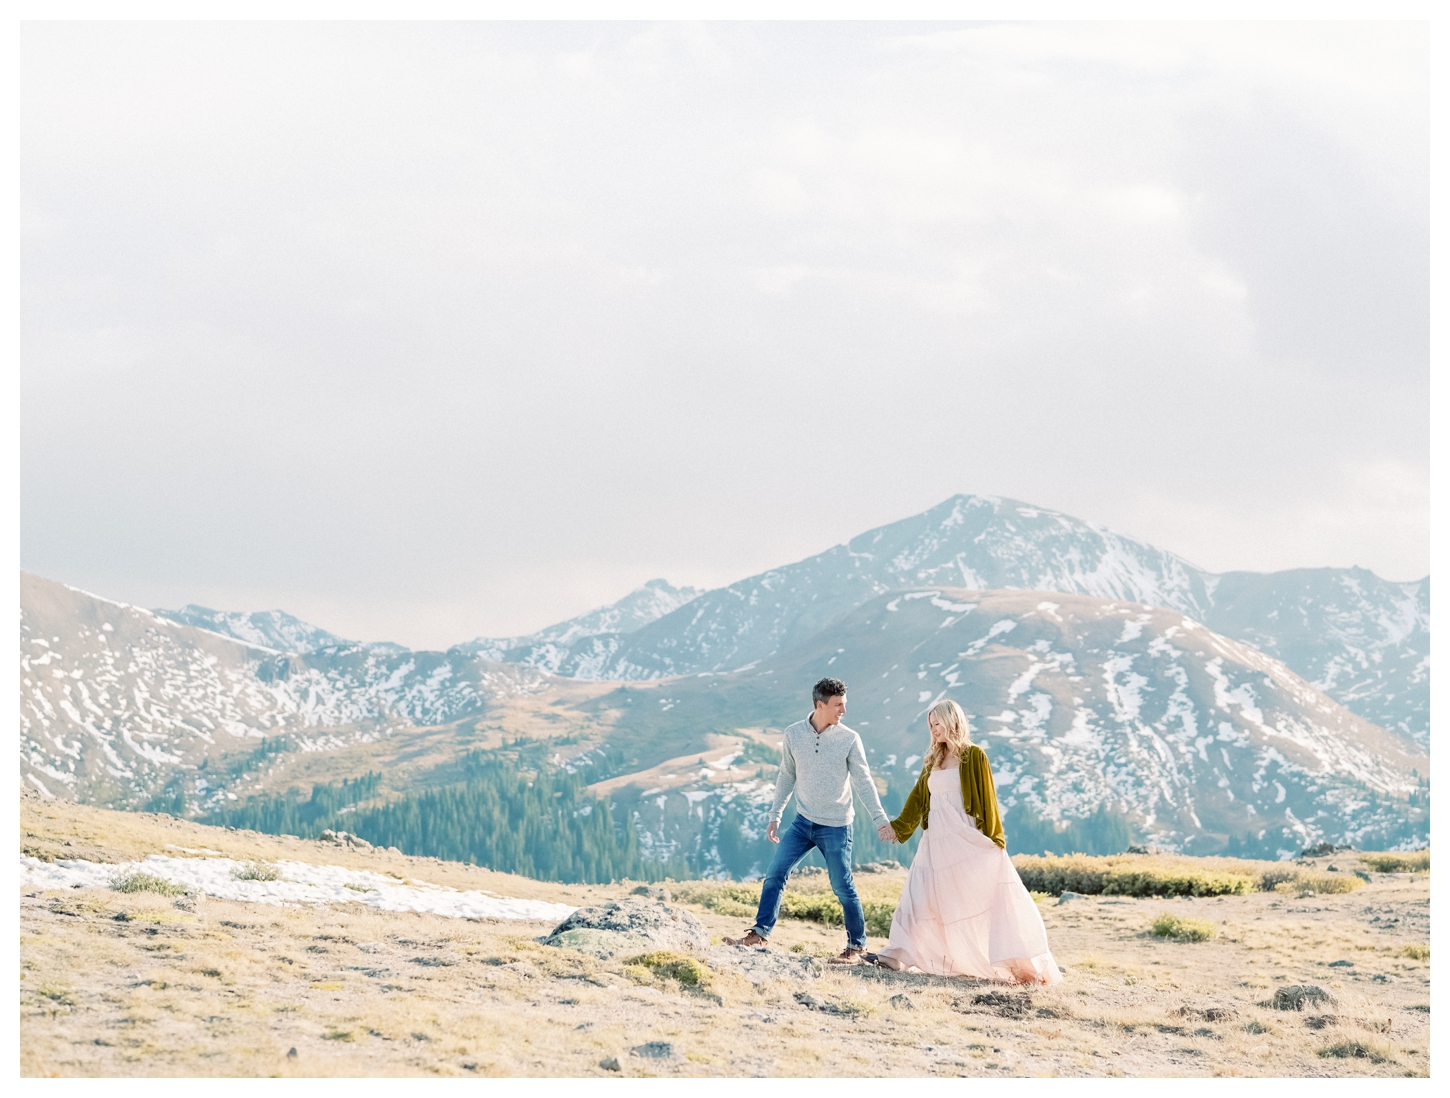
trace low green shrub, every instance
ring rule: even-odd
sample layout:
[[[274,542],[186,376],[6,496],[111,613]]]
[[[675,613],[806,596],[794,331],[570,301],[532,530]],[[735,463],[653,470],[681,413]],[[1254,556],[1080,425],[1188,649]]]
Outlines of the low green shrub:
[[[1207,896],[1245,894],[1257,890],[1262,864],[1235,860],[1141,855],[1090,856],[1086,855],[1051,856],[1017,855],[1012,859],[1025,886],[1031,891],[1059,895],[1065,891],[1094,895],[1157,896]]]
[[[275,866],[260,862],[253,862],[234,871],[233,875],[236,880],[273,881],[280,879],[281,871]]]
[[[1338,875],[1308,871],[1301,871],[1284,880],[1276,881],[1272,890],[1279,893],[1295,894],[1306,892],[1325,894],[1341,894],[1351,892],[1363,887],[1365,882],[1358,877],[1351,875]]]
[[[1361,855],[1359,862],[1378,872],[1427,872],[1430,868],[1430,849],[1426,848],[1418,851],[1402,852],[1368,853]]]
[[[1276,865],[1261,872],[1258,877],[1258,891],[1275,891],[1278,885],[1294,881],[1300,874],[1300,869],[1288,863],[1277,863]]]
[[[1416,943],[1410,943],[1400,947],[1399,956],[1415,960],[1428,960],[1430,956],[1430,948],[1428,944]]]
[[[711,978],[710,970],[698,960],[681,952],[665,950],[641,955],[626,959],[624,963],[626,967],[635,966],[646,970],[653,976],[672,979],[688,988],[697,989],[707,986]]]
[[[152,892],[168,896],[185,895],[185,888],[157,876],[139,871],[133,871],[112,879],[109,883],[111,889],[125,893]]]
[[[1208,920],[1174,915],[1169,913],[1163,913],[1158,916],[1152,925],[1152,934],[1158,937],[1185,942],[1196,942],[1210,940],[1216,936],[1218,927],[1214,923]]]
[[[1360,1040],[1346,1040],[1319,1050],[1317,1055],[1322,1057],[1367,1059],[1373,1063],[1382,1063],[1389,1059],[1388,1050]]]
[[[66,985],[55,982],[47,982],[39,985],[36,989],[39,994],[61,1006],[74,1006],[76,1002],[73,991]]]

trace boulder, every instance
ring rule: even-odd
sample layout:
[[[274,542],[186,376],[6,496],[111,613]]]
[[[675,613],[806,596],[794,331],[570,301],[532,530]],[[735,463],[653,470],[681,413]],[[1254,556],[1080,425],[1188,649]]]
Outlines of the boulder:
[[[911,1011],[915,1009],[915,1005],[911,999],[905,994],[898,994],[891,997],[888,1001],[888,1005],[895,1009]]]
[[[674,950],[699,955],[709,948],[709,936],[700,920],[690,912],[671,907],[657,900],[629,896],[595,906],[577,909],[548,935],[538,940],[543,944],[572,949],[605,959],[660,950]]]
[[[1085,894],[1069,891],[1064,891],[1059,896],[1057,903],[1060,905],[1075,900],[1083,899],[1087,898]]]
[[[677,1059],[678,1055],[671,1043],[663,1041],[650,1041],[631,1049],[630,1055],[644,1059],[659,1060],[668,1060]]]
[[[719,946],[710,949],[705,955],[706,962],[715,970],[738,972],[756,985],[771,979],[802,981],[818,978],[822,975],[822,966],[817,959],[809,955],[774,950],[767,948],[754,948],[731,946]]]
[[[642,884],[632,889],[632,895],[642,896],[666,903],[671,902],[673,898],[672,894],[667,888],[657,885]]]
[[[372,844],[358,836],[344,831],[335,831],[331,829],[324,829],[319,840],[337,845],[351,847],[362,850],[373,850]]]
[[[1291,985],[1276,990],[1269,1004],[1275,1009],[1302,1011],[1309,1005],[1336,1006],[1338,1001],[1334,995],[1317,985]]]

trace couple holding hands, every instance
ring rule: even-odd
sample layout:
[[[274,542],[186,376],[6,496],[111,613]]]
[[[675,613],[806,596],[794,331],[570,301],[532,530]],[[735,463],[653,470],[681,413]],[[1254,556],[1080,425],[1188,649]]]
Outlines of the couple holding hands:
[[[846,684],[826,677],[813,687],[814,712],[785,730],[782,759],[766,835],[780,845],[765,879],[755,925],[741,938],[724,940],[731,945],[764,947],[777,920],[784,887],[792,869],[815,847],[823,854],[832,888],[843,908],[848,945],[830,964],[872,963],[912,972],[1042,984],[1057,983],[1063,978],[1048,948],[1043,921],[1008,856],[990,767],[984,751],[971,743],[968,720],[957,702],[943,699],[928,712],[931,741],[920,776],[897,819],[889,820],[872,781],[860,735],[840,722],[846,711]],[[876,954],[866,952],[865,915],[851,875],[853,790],[870,812],[883,841],[905,842],[920,825],[924,832],[891,924],[889,944]],[[793,792],[797,801],[796,819],[783,836],[778,832],[783,810]]]

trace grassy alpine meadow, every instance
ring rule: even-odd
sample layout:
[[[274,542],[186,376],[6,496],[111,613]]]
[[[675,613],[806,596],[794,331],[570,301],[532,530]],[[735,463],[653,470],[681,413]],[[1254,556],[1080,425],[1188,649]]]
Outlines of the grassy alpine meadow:
[[[818,976],[753,982],[706,957],[663,948],[604,959],[540,944],[553,922],[462,918],[371,907],[360,901],[295,905],[251,903],[156,887],[140,873],[99,875],[97,887],[20,890],[20,1062],[26,1077],[708,1076],[1427,1076],[1429,1069],[1429,880],[1424,871],[1368,869],[1352,853],[1277,866],[1298,877],[1276,879],[1215,860],[1137,857],[1137,878],[1122,871],[1133,859],[1071,859],[1079,888],[1034,888],[1064,983],[1040,989],[821,964]],[[43,861],[78,859],[114,867],[152,855],[231,858],[244,880],[273,883],[293,863],[340,867],[464,890],[583,906],[632,893],[634,882],[563,885],[440,860],[213,827],[159,815],[116,812],[27,797],[21,803],[21,853]],[[771,949],[825,960],[845,942],[823,873],[794,878]],[[716,943],[753,919],[758,883],[670,882],[675,904],[699,917]],[[857,873],[871,922],[869,948],[881,948],[905,870]],[[1365,872],[1354,892],[1279,888],[1284,882],[1341,877],[1351,868]],[[1087,895],[1087,868],[1105,864],[1102,890]],[[1221,887],[1224,876],[1254,881],[1252,888]],[[1152,879],[1160,891],[1131,894]]]

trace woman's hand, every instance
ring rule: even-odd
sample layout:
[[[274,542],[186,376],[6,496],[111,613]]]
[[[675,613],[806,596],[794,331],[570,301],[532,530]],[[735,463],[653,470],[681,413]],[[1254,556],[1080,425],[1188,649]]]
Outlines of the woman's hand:
[[[878,837],[883,841],[890,843],[896,843],[898,840],[895,832],[890,824],[883,824],[878,829]]]

